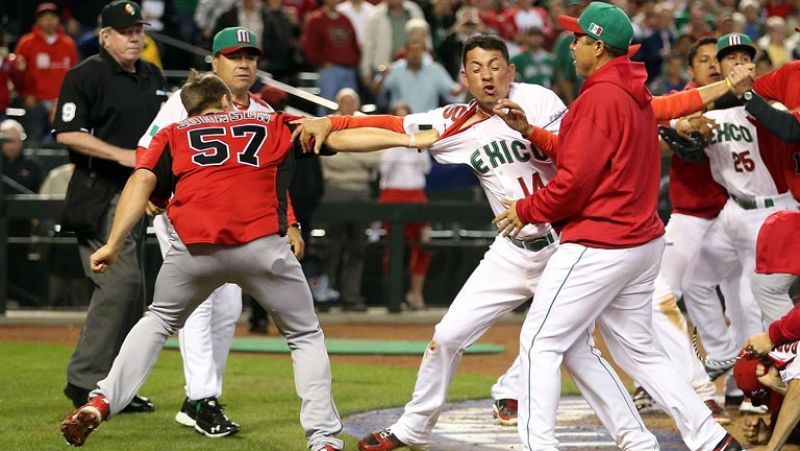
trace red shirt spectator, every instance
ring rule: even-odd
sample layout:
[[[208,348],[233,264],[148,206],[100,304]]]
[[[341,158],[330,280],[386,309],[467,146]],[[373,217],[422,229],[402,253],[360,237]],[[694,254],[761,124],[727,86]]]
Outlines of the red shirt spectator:
[[[302,47],[308,63],[316,67],[322,67],[328,64],[332,64],[349,67],[357,67],[360,60],[360,51],[354,28],[348,18],[335,10],[335,5],[330,9],[327,4],[333,1],[327,0],[322,8],[310,13],[306,22],[302,38]]]
[[[4,116],[6,110],[10,102],[10,97],[9,82],[12,83],[17,91],[22,90],[23,84],[23,72],[18,69],[17,60],[16,55],[12,53],[6,56],[0,56],[0,119]]]

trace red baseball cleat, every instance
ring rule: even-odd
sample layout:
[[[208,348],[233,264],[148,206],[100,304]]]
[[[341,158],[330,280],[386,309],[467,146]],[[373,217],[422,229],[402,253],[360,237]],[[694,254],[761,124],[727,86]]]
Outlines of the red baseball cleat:
[[[322,449],[321,447],[320,451],[344,451],[341,449],[337,448],[332,445],[328,444],[326,444]]]
[[[89,400],[89,402],[72,412],[61,424],[60,429],[68,444],[76,446],[82,446],[89,434],[99,426],[101,422],[108,417],[110,408],[108,401],[104,396],[100,395]]]
[[[518,401],[514,399],[501,399],[494,402],[493,407],[493,417],[498,420],[499,423],[504,426],[516,426],[518,422]]]
[[[370,433],[359,441],[358,445],[360,451],[389,451],[406,446],[393,433],[389,428]]]

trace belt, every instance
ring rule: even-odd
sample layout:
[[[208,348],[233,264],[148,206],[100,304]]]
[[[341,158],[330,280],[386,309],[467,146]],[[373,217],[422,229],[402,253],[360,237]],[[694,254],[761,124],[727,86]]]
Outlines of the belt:
[[[540,251],[556,241],[556,235],[554,231],[550,230],[545,236],[531,240],[521,240],[511,237],[506,237],[512,244],[519,248],[535,252]]]
[[[735,202],[741,207],[746,210],[751,210],[759,208],[769,208],[774,207],[775,204],[772,198],[763,198],[763,205],[759,205],[756,201],[752,200],[742,199],[738,198],[731,194],[730,197]]]

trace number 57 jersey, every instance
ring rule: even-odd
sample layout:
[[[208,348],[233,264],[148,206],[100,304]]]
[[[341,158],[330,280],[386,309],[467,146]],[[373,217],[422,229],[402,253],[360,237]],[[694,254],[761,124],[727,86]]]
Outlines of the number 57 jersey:
[[[466,104],[456,104],[423,113],[407,115],[404,119],[404,129],[411,133],[433,127],[440,133],[440,138],[429,150],[434,159],[443,164],[465,164],[472,168],[488,198],[491,208],[495,215],[507,210],[502,199],[518,200],[530,195],[546,185],[555,176],[556,168],[552,161],[518,132],[507,125],[503,119],[495,115],[461,130],[462,124],[476,113],[476,103]],[[566,107],[556,94],[542,86],[519,83],[512,83],[508,98],[522,107],[529,123],[557,134]],[[518,237],[523,240],[544,235],[550,228],[550,224],[531,224],[524,227]]]
[[[162,206],[172,190],[175,195],[170,199],[167,213],[182,241],[187,244],[204,243],[223,245],[243,244],[264,236],[286,232],[286,191],[291,178],[294,161],[291,131],[287,123],[296,118],[285,114],[248,111],[212,114],[191,117],[162,129],[146,149],[138,148],[136,159],[136,169],[148,169],[156,174],[158,185],[151,200]]]

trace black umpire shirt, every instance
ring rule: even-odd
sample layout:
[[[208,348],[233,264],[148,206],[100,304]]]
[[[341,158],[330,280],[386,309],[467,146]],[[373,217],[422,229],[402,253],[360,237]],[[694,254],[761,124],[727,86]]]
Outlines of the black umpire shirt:
[[[69,71],[64,79],[54,120],[53,134],[76,131],[86,132],[107,143],[133,151],[141,137],[167,97],[165,80],[159,69],[151,63],[139,60],[135,64],[135,72],[130,72],[121,67],[104,48],[99,53],[84,60]],[[99,229],[103,213],[113,197],[125,184],[132,170],[111,160],[91,157],[70,149],[70,160],[77,165],[68,189],[62,226],[67,230],[83,233],[93,233]]]

